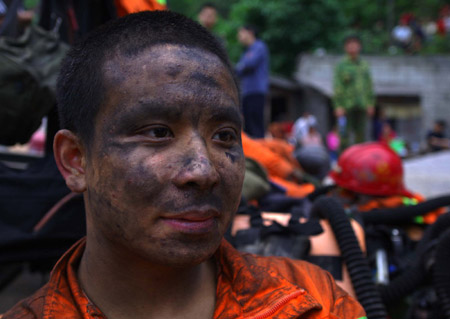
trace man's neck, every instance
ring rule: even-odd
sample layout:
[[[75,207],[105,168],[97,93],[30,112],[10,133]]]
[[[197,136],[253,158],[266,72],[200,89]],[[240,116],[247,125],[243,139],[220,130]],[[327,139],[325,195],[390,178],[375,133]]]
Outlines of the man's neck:
[[[211,259],[201,264],[185,268],[157,266],[143,263],[141,259],[134,259],[130,256],[120,257],[106,251],[97,251],[89,246],[89,241],[78,270],[78,278],[82,288],[91,301],[110,319],[125,318],[212,318],[215,308],[216,274],[215,262]]]
[[[248,49],[250,47],[255,43],[257,39],[255,38],[252,39],[251,38],[247,44]]]
[[[353,55],[347,54],[348,57],[350,61],[355,62],[357,62],[359,59],[359,55]]]

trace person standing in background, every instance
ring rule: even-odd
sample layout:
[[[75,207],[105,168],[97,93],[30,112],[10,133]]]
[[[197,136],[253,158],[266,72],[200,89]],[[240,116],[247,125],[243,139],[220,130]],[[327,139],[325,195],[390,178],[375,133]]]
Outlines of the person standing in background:
[[[366,134],[367,116],[372,117],[374,113],[374,105],[375,101],[371,76],[368,63],[360,57],[361,47],[361,41],[358,36],[353,35],[346,38],[344,44],[346,55],[336,66],[334,74],[334,103],[335,113],[339,123],[345,123],[346,128],[342,131],[341,150],[355,143],[363,143],[366,139]],[[344,116],[346,121],[341,121]]]
[[[217,8],[215,4],[211,2],[206,2],[201,6],[197,16],[197,21],[210,32],[212,33],[222,46],[226,48],[226,41],[222,34],[218,34],[216,29],[215,31],[219,16]]]
[[[292,136],[295,141],[296,145],[301,143],[303,137],[307,135],[311,126],[317,126],[317,120],[315,116],[311,114],[307,111],[304,111],[301,117],[298,118],[295,122],[293,126],[293,136]]]
[[[330,158],[332,162],[336,162],[338,158],[339,151],[340,145],[340,138],[337,125],[334,125],[331,130],[327,135],[326,138],[326,142],[327,146],[330,156]]]
[[[238,40],[246,49],[236,66],[236,72],[241,81],[241,86],[243,99],[242,106],[245,125],[243,130],[254,138],[263,138],[265,134],[264,123],[264,109],[265,101],[268,89],[269,79],[269,53],[266,44],[257,37],[256,29],[252,26],[247,25],[240,28],[238,34]]]
[[[198,22],[209,31],[213,33],[214,33],[213,30],[217,22],[217,9],[215,5],[213,3],[207,2],[202,5],[198,14]]]
[[[445,134],[446,124],[445,120],[439,119],[434,122],[434,124],[433,129],[428,132],[426,138],[428,149],[429,151],[434,152],[450,148],[450,140],[446,138]]]

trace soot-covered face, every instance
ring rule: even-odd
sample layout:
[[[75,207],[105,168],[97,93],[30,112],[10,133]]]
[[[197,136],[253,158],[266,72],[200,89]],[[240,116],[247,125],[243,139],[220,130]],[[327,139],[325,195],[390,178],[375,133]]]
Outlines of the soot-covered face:
[[[152,48],[133,58],[117,57],[104,64],[106,98],[96,119],[94,140],[86,162],[86,202],[88,221],[88,234],[100,241],[105,241],[152,262],[168,265],[183,265],[200,263],[210,257],[216,250],[238,206],[244,174],[244,159],[240,137],[241,125],[238,92],[230,73],[218,57],[202,50],[174,45],[160,45]]]

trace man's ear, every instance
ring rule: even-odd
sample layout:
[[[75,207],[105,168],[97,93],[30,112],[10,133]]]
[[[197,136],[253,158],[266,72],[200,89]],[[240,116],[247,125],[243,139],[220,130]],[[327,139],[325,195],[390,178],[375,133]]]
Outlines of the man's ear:
[[[79,138],[72,132],[68,130],[61,130],[56,133],[54,140],[54,155],[57,166],[60,172],[64,178],[69,189],[80,194],[86,190],[85,169],[85,160],[86,152]]]

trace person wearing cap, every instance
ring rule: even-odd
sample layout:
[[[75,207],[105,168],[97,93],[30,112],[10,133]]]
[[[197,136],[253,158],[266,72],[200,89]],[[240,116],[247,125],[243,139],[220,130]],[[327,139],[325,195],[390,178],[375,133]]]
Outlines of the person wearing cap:
[[[385,143],[377,142],[371,142],[354,145],[346,149],[339,157],[337,164],[329,175],[339,188],[333,193],[341,198],[344,203],[349,207],[355,208],[361,212],[369,211],[374,209],[393,208],[401,206],[415,205],[426,200],[423,196],[407,189],[404,184],[403,165],[401,158]],[[420,224],[433,224],[439,216],[446,211],[443,209],[438,209],[424,215],[414,221]]]
[[[361,48],[361,41],[358,36],[353,35],[346,38],[344,42],[344,47],[346,55],[336,66],[334,72],[334,91],[333,102],[335,115],[338,119],[338,123],[342,123],[340,132],[341,134],[341,150],[355,143],[363,143],[366,139],[367,116],[371,118],[374,114],[375,97],[374,96],[372,80],[368,63],[360,57]]]

